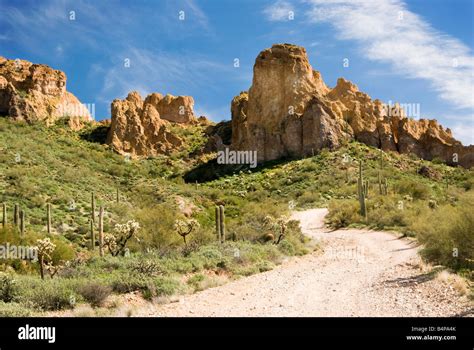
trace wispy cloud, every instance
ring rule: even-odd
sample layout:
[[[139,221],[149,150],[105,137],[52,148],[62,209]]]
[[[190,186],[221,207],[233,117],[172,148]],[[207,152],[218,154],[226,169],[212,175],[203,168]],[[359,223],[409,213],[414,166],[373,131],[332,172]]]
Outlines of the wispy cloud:
[[[290,13],[294,13],[294,8],[292,4],[284,0],[280,0],[267,7],[263,11],[263,13],[269,21],[288,21],[290,18]]]
[[[209,21],[208,17],[205,13],[197,4],[195,0],[185,0],[184,3],[186,8],[188,8],[191,12],[191,14],[197,22],[199,24],[204,28],[209,29]]]
[[[169,93],[180,95],[192,88],[199,87],[209,89],[218,89],[208,74],[231,74],[233,68],[231,64],[225,65],[211,60],[205,57],[191,54],[174,54],[131,47],[119,54],[121,61],[116,61],[112,67],[106,72],[99,70],[100,74],[105,76],[101,95],[104,99],[116,97],[125,97],[131,90],[136,90],[145,95],[152,92]],[[126,62],[130,62],[130,67],[126,67]]]
[[[455,38],[437,31],[421,17],[409,10],[404,2],[399,0],[307,0],[311,5],[311,9],[308,14],[308,19],[315,23],[328,23],[335,27],[340,39],[351,40],[359,44],[360,50],[368,59],[390,64],[393,70],[410,78],[419,78],[427,80],[438,93],[439,97],[449,102],[456,108],[474,108],[474,96],[473,92],[474,84],[474,58],[469,48],[460,41]]]

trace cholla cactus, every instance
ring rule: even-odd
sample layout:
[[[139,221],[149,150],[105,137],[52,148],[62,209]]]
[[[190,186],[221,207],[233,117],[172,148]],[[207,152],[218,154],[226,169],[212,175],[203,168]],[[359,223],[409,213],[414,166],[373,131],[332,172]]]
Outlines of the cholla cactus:
[[[183,239],[185,245],[187,246],[186,237],[188,235],[195,229],[199,228],[200,226],[197,220],[193,219],[189,219],[187,220],[176,220],[174,226],[174,227],[177,232]]]
[[[277,244],[279,244],[284,237],[286,233],[288,218],[284,216],[282,216],[277,219],[276,219],[271,216],[266,216],[264,219],[264,225],[268,227],[271,231],[275,232],[275,235],[271,234],[272,237],[275,237],[277,233],[279,235],[278,236],[277,240],[272,243]],[[267,234],[265,240],[269,240],[270,235]]]
[[[116,256],[124,252],[126,244],[133,236],[138,239],[136,236],[140,228],[139,223],[133,220],[129,220],[126,224],[116,224],[114,230],[114,234],[104,234],[104,244],[108,249],[112,256]]]
[[[38,239],[37,242],[38,262],[39,260],[40,272],[41,278],[44,279],[44,275],[45,265],[49,265],[51,263],[52,255],[56,247],[56,246],[48,237],[44,239]]]

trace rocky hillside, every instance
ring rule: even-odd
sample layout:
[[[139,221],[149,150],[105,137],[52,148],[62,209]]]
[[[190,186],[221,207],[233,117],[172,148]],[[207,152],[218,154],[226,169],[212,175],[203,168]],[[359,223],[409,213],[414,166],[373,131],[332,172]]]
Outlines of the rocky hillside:
[[[319,72],[314,70],[309,63],[306,51],[303,47],[287,44],[277,44],[259,54],[255,62],[253,81],[249,91],[241,93],[233,99],[231,108],[232,116],[232,147],[238,150],[256,150],[260,162],[287,157],[304,157],[315,153],[324,148],[336,149],[346,140],[356,140],[383,150],[411,154],[427,160],[438,158],[449,164],[470,167],[474,164],[474,146],[465,147],[458,141],[454,139],[449,129],[445,129],[434,120],[416,120],[406,117],[404,112],[398,105],[388,106],[362,92],[352,83],[342,78],[338,80],[337,85],[331,89],[326,86]]]
[[[81,125],[81,120],[91,120],[91,115],[85,106],[71,93],[66,90],[66,76],[64,72],[54,69],[42,64],[34,64],[25,60],[10,60],[0,56],[0,115],[6,115],[16,120],[22,120],[30,122],[39,121],[43,121],[50,124],[62,117],[68,116],[70,121],[70,127],[78,129]]]

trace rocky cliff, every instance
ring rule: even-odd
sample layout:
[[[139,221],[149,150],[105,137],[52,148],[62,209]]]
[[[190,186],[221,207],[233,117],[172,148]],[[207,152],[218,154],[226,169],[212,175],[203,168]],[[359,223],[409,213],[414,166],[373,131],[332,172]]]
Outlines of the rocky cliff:
[[[44,121],[49,124],[62,117],[66,116],[70,117],[72,127],[77,128],[81,125],[79,120],[91,120],[91,115],[85,106],[72,94],[66,90],[66,75],[62,72],[41,64],[36,64],[23,60],[10,60],[0,56],[0,116],[8,116],[17,120],[24,120],[29,122],[36,121]]]
[[[150,94],[143,100],[138,92],[131,92],[124,100],[116,99],[111,103],[111,123],[107,138],[107,142],[118,152],[122,154],[128,154],[133,157],[150,156],[155,156],[159,154],[168,154],[182,144],[182,140],[170,131],[170,125],[175,124],[183,126],[197,123],[193,110],[194,102],[193,98],[188,96],[180,96],[176,97],[169,95],[164,96],[157,93]]]
[[[464,146],[452,136],[451,131],[438,124],[436,120],[416,120],[406,117],[400,105],[388,106],[360,91],[356,85],[341,78],[337,81],[337,85],[332,89],[327,87],[318,71],[312,69],[304,48],[288,44],[277,44],[261,52],[256,59],[252,85],[248,92],[242,92],[232,100],[231,108],[232,120],[232,147],[237,150],[256,150],[260,162],[287,157],[304,157],[315,153],[322,148],[336,149],[343,141],[353,139],[387,151],[396,151],[402,153],[411,153],[428,160],[438,158],[450,164],[471,167],[474,163],[474,146]]]

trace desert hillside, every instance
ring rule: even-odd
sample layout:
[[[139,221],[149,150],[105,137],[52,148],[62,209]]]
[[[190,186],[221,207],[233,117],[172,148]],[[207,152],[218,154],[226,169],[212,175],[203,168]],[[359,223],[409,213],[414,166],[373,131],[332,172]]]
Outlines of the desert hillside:
[[[342,77],[332,89],[324,83],[321,73],[312,69],[303,47],[279,43],[261,52],[256,59],[252,87],[234,98],[229,107],[232,120],[216,123],[194,113],[194,98],[153,93],[143,97],[132,90],[125,99],[116,99],[111,103],[110,120],[95,122],[80,106],[79,100],[66,90],[66,77],[61,71],[25,61],[0,60],[0,201],[3,205],[0,238],[5,258],[0,265],[0,316],[21,316],[80,312],[86,308],[92,315],[109,315],[137,304],[138,315],[147,314],[140,306],[157,308],[151,315],[180,315],[189,311],[166,306],[169,301],[248,276],[278,268],[269,278],[311,273],[315,264],[326,264],[329,250],[353,245],[366,247],[373,265],[358,276],[350,263],[318,271],[328,278],[320,288],[351,281],[361,291],[402,274],[434,283],[421,290],[423,305],[414,316],[469,314],[472,292],[474,248],[474,197],[473,148],[454,139],[450,131],[433,120],[407,118],[398,105],[388,110],[382,102],[371,98]],[[387,307],[379,309],[365,300],[362,307],[340,315],[399,315]],[[262,276],[237,285],[243,294],[262,285]],[[300,304],[300,312],[326,313],[323,302],[310,307]],[[445,302],[449,296],[426,301],[447,289],[456,302],[449,306]],[[218,157],[251,151],[243,162]],[[202,306],[200,315],[208,314],[207,299],[199,294],[196,301]],[[419,270],[395,269],[412,264],[415,257],[421,258]],[[234,309],[240,315],[252,314],[246,305],[236,304]],[[258,315],[281,315],[272,307],[258,311]],[[395,255],[392,249],[409,249],[416,246],[409,254]],[[343,292],[332,301],[358,296]],[[317,283],[317,275],[307,275],[307,283]],[[17,258],[23,251],[34,256]],[[380,293],[374,296],[383,305],[384,301]],[[334,272],[347,267],[346,275]],[[313,224],[323,231],[311,232]],[[323,210],[324,216],[312,217]]]

